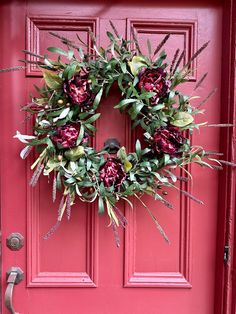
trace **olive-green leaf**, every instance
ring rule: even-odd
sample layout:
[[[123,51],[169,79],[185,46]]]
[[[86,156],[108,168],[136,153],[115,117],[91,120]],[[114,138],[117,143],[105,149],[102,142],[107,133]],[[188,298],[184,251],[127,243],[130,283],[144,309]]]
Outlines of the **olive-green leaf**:
[[[101,100],[102,95],[103,91],[103,88],[101,88],[97,94],[94,100],[93,105],[94,109],[98,109],[97,108]]]
[[[80,157],[84,155],[84,147],[82,146],[78,146],[76,147],[66,151],[65,153],[65,157],[69,160],[71,161],[75,161],[79,159]]]
[[[43,75],[45,82],[48,87],[52,89],[57,90],[62,88],[63,80],[55,73],[51,71],[43,69]]]
[[[128,159],[125,159],[124,162],[124,168],[126,173],[130,171],[132,168],[132,166],[131,161],[130,163]]]
[[[68,52],[67,52],[60,48],[54,47],[48,47],[47,50],[51,52],[63,55],[67,57],[68,56]]]
[[[128,62],[129,66],[131,71],[134,76],[138,76],[137,75],[142,67],[146,67],[147,66],[146,59],[145,61],[144,57],[140,56],[134,56],[132,59],[132,61]]]
[[[123,161],[126,159],[127,159],[127,155],[125,147],[121,147],[118,151],[117,153],[117,157]]]
[[[174,120],[170,122],[173,125],[179,127],[184,127],[189,124],[193,122],[194,119],[191,114],[190,114],[186,112],[179,112],[177,113],[173,116]]]
[[[104,212],[104,202],[102,197],[100,196],[98,199],[98,212],[99,214],[103,214]]]

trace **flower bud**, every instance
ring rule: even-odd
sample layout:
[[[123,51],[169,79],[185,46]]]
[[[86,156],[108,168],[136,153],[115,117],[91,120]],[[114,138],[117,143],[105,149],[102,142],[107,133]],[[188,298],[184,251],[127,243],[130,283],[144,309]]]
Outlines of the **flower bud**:
[[[58,155],[57,158],[59,162],[61,162],[63,157],[62,155]]]

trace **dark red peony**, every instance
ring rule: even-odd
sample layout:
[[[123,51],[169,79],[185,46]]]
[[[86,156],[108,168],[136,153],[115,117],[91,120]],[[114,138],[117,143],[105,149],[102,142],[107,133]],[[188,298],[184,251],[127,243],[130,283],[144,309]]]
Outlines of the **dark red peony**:
[[[103,182],[105,187],[109,187],[114,186],[115,188],[119,188],[124,181],[126,177],[126,173],[125,172],[122,164],[119,159],[113,158],[108,158],[104,165],[101,167],[100,172],[100,181]]]
[[[85,72],[81,70],[79,74],[77,74],[70,80],[68,80],[64,82],[64,91],[68,96],[72,104],[81,106],[82,108],[89,109],[92,104],[94,99],[94,95],[91,88],[91,85],[88,79],[88,73]]]
[[[172,126],[168,126],[166,127],[159,127],[161,128],[155,130],[151,144],[153,151],[159,155],[162,155],[163,153],[168,154],[174,157],[178,157],[182,155],[181,154],[180,150],[182,146],[186,141],[186,140],[181,133],[177,127]]]
[[[144,89],[149,92],[153,92],[157,93],[151,98],[150,99],[150,103],[153,105],[157,104],[160,98],[165,97],[166,97],[170,87],[171,83],[169,80],[166,80],[166,72],[163,68],[159,67],[155,69],[149,69],[147,68],[140,71],[139,76],[139,81],[138,85],[140,89]]]
[[[76,142],[79,134],[80,129],[80,125],[78,124],[72,123],[57,128],[54,135],[50,137],[54,144],[57,144],[59,148],[71,148],[76,146]],[[88,142],[88,136],[86,133],[85,135],[81,142],[83,144]]]

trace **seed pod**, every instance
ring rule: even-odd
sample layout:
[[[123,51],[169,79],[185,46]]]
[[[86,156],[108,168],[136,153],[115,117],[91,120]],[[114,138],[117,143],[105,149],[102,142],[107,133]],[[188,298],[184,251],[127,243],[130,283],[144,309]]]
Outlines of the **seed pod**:
[[[59,162],[62,161],[63,156],[62,155],[58,155],[57,158]]]
[[[60,99],[56,102],[60,105],[62,105],[64,101],[61,99]]]

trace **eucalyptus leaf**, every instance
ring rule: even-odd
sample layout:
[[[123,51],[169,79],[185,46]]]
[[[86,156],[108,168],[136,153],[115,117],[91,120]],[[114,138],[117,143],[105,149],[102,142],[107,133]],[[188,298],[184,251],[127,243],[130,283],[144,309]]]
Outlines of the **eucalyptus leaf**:
[[[143,56],[139,55],[140,56],[134,56],[132,59],[132,61],[128,62],[131,72],[134,76],[137,76],[141,68],[146,67],[147,67],[146,59]]]
[[[27,140],[31,140],[37,138],[34,136],[28,135],[24,135],[22,134],[18,131],[16,131],[16,135],[12,137],[15,138],[16,138],[23,143],[27,144],[28,143],[30,142]]]
[[[57,122],[59,120],[63,119],[69,114],[70,110],[69,106],[68,108],[66,108],[61,112],[59,116],[53,119],[53,122]]]
[[[84,147],[82,146],[78,146],[69,150],[65,151],[65,156],[68,160],[72,161],[76,161],[77,160],[82,156],[84,155],[85,151],[84,152]]]
[[[80,130],[79,135],[76,142],[76,145],[79,145],[81,142],[84,136],[84,126],[82,125],[80,125]]]
[[[23,159],[24,159],[28,156],[32,149],[32,146],[27,146],[23,148],[20,153],[20,157]]]
[[[101,88],[97,94],[94,100],[93,105],[94,109],[98,109],[97,108],[100,102],[103,92],[103,88]]]
[[[126,173],[129,172],[132,168],[133,167],[131,162],[127,159],[125,159],[124,162],[124,168]]]
[[[131,103],[137,102],[137,99],[123,99],[119,104],[114,107],[115,108],[117,109],[118,107],[119,109]]]
[[[51,71],[44,69],[42,70],[43,74],[43,77],[47,86],[52,89],[55,90],[61,89],[63,84],[63,80],[55,73]]]
[[[136,143],[135,147],[138,158],[140,159],[142,154],[141,148],[141,144],[139,140],[137,140]]]
[[[173,117],[174,120],[170,122],[173,125],[179,127],[184,127],[189,124],[193,122],[194,119],[191,114],[190,114],[186,112],[177,112]]]
[[[104,209],[104,202],[102,197],[100,196],[98,199],[98,212],[99,214],[103,214],[105,210]]]
[[[85,124],[89,123],[90,124],[94,122],[100,117],[101,113],[97,113],[95,114],[91,117],[82,123]]]
[[[127,155],[125,147],[124,146],[120,148],[117,153],[117,157],[123,161],[126,159],[127,159]]]
[[[48,47],[47,50],[51,52],[63,55],[67,57],[68,57],[68,53],[62,49],[61,48],[53,47]]]

